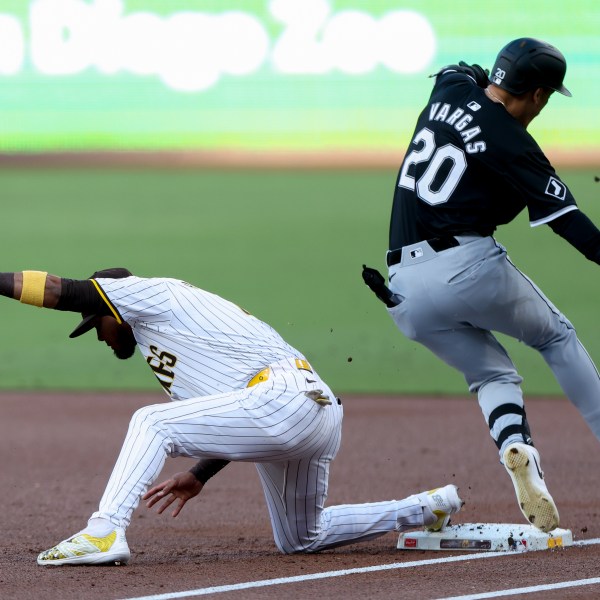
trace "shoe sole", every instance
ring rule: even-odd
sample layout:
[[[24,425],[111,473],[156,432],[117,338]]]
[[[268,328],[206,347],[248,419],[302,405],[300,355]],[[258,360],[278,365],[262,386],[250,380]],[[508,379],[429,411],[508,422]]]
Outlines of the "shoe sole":
[[[524,515],[530,523],[542,531],[547,533],[558,527],[559,517],[557,509],[552,498],[533,484],[528,474],[529,456],[515,448],[511,448],[504,454],[504,464],[512,478],[519,504]]]
[[[108,552],[106,553],[102,553],[97,556],[91,555],[85,555],[61,559],[49,560],[37,560],[37,564],[41,566],[82,565],[112,565],[119,566],[126,565],[130,558],[130,554],[121,552],[114,552],[112,553]]]

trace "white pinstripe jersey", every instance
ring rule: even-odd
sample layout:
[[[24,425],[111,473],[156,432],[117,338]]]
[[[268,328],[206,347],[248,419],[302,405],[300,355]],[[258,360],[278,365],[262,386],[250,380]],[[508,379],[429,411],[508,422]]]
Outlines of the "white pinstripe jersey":
[[[288,357],[304,358],[302,354],[286,343],[272,327],[251,315],[230,301],[179,280],[168,278],[144,278],[133,276],[120,279],[100,278],[96,280],[121,319],[131,326],[140,351],[166,391],[174,401],[231,391],[245,387],[255,374],[270,364]]]

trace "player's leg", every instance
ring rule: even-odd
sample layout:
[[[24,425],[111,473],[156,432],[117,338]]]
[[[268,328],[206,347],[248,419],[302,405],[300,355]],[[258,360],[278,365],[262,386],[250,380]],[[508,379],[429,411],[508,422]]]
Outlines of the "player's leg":
[[[121,527],[127,527],[141,497],[160,474],[166,458],[181,456],[197,458],[207,457],[238,461],[282,460],[299,452],[299,448],[310,449],[321,436],[326,437],[332,425],[328,421],[338,404],[323,408],[292,385],[277,384],[273,386],[268,383],[221,395],[144,407],[134,414],[122,448],[94,518],[103,518]]]
[[[498,331],[513,337],[538,350],[549,365],[565,393],[579,410],[596,436],[600,439],[600,379],[597,369],[578,339],[572,326],[533,283],[510,262],[503,247],[488,237],[439,253],[435,257],[415,266],[395,266],[390,269],[390,288],[406,300],[389,311],[399,327],[408,337],[424,343],[444,360],[464,373],[472,390],[493,382],[504,384],[507,377],[513,385],[516,373],[511,362],[502,358],[500,353],[486,343],[483,347],[473,346],[467,337],[463,346],[452,348],[453,331],[469,330]],[[495,400],[489,401],[479,395],[486,418],[497,408]],[[520,390],[513,386],[509,393],[509,402],[521,405]],[[473,362],[472,369],[481,370],[481,374],[469,372],[469,364],[458,354],[465,353],[468,360]],[[485,394],[493,399],[497,394],[489,387]],[[492,351],[491,356],[475,353],[484,351],[489,346]],[[502,374],[500,379],[493,374],[496,369]]]
[[[490,433],[499,450],[500,459],[511,479],[521,511],[527,520],[545,532],[553,531],[559,524],[559,513],[552,497],[547,488],[538,451],[533,446],[529,424],[527,419],[520,386],[521,379],[503,348],[490,332],[470,327],[460,328],[428,336],[424,335],[420,340],[441,358],[464,374],[471,391],[477,392],[480,407],[489,427]]]
[[[341,422],[330,434],[327,440],[317,452],[311,451],[305,458],[280,462],[257,464],[269,511],[276,545],[283,553],[314,552],[348,544],[370,540],[393,531],[402,531],[424,526],[440,528],[447,522],[449,515],[456,513],[463,506],[454,486],[447,486],[438,490],[410,496],[406,499],[325,507],[327,494],[330,464],[338,450],[341,433]]]
[[[455,328],[432,332],[420,332],[418,340],[447,364],[461,372],[464,376],[470,391],[477,394],[480,407],[493,439],[501,456],[507,445],[517,442],[530,443],[531,434],[526,416],[521,386],[522,379],[504,348],[489,331],[469,326],[455,324]]]
[[[218,395],[150,406],[138,410],[132,419],[122,448],[97,511],[81,534],[99,540],[103,548],[107,539],[116,530],[121,538],[141,497],[158,476],[167,456],[209,457],[243,461],[292,459],[307,452],[329,434],[333,421],[330,417],[339,406],[335,403],[325,407],[315,401],[319,380],[316,374],[309,373],[310,381],[299,369],[284,367],[271,368],[272,375],[269,380],[256,386]],[[41,555],[42,564],[59,564],[54,559],[58,546]],[[70,542],[58,544],[62,549],[71,551]],[[89,550],[87,539],[79,541]],[[70,563],[70,556],[63,559]]]
[[[139,503],[141,497],[158,476],[167,456],[190,455],[184,446],[193,443],[189,438],[190,430],[184,431],[191,419],[198,418],[199,414],[205,417],[218,416],[220,420],[227,414],[239,409],[240,398],[232,394],[224,394],[210,398],[153,405],[137,410],[131,419],[126,437],[99,505],[99,510],[93,514],[84,529],[39,555],[37,563],[41,565],[127,563],[130,555],[124,532],[130,523],[131,515]],[[237,396],[247,395],[245,390]]]
[[[502,312],[502,304],[495,299],[500,292],[497,288],[498,274],[502,272],[504,260],[503,251],[489,238],[482,239],[437,254],[424,252],[422,259],[417,258],[414,265],[404,266],[397,265],[390,269],[390,288],[405,300],[388,311],[398,327],[408,337],[424,345],[443,361],[463,374],[471,392],[477,393],[480,405],[492,437],[502,452],[504,444],[513,441],[524,441],[529,434],[526,426],[522,393],[520,386],[522,380],[506,351],[486,326],[477,324],[478,318],[495,310],[490,304],[499,304]]]
[[[507,260],[505,264],[504,287],[511,290],[511,295],[518,310],[508,310],[503,314],[495,311],[482,317],[482,323],[519,340],[538,351],[549,366],[565,394],[578,409],[594,434],[600,440],[600,376],[594,363],[579,339],[573,326],[532,281]]]
[[[238,393],[217,395],[210,397],[146,406],[136,411],[132,418],[122,447],[100,502],[98,511],[92,515],[92,519],[104,519],[121,528],[128,527],[132,515],[142,496],[158,477],[164,465],[166,458],[179,456],[200,457],[199,438],[203,438],[203,451],[207,450],[211,440],[215,439],[215,432],[207,433],[214,423],[222,422],[227,415],[240,415],[240,398],[246,395],[246,389]],[[225,437],[215,444],[216,449],[225,441]],[[206,429],[201,429],[203,422]]]
[[[444,311],[446,316],[452,318],[443,325],[448,328],[453,326],[452,320],[459,325],[466,323],[485,330],[497,331],[515,338],[540,352],[567,396],[578,409],[595,435],[600,439],[600,377],[595,365],[579,340],[572,325],[533,282],[513,265],[503,248],[489,238],[441,254],[435,262],[439,272],[446,272],[446,278],[438,277],[436,285],[429,290],[436,294],[436,299],[449,297],[449,310]]]
[[[425,335],[419,340],[449,364],[464,373],[471,391],[477,392],[479,403],[493,439],[499,451],[500,459],[511,478],[521,511],[528,521],[547,533],[559,525],[558,510],[547,488],[541,468],[539,452],[533,446],[529,424],[527,420],[520,385],[521,379],[503,348],[490,332],[470,327],[463,327],[429,336]]]
[[[578,338],[572,325],[546,297],[535,284],[506,259],[502,276],[502,284],[497,296],[501,307],[494,307],[477,319],[478,323],[516,338],[540,352],[567,396],[578,409],[594,434],[600,439],[600,377],[593,362]],[[530,522],[545,531],[550,531],[559,525],[558,511],[547,491],[537,450],[530,445],[519,444],[505,445],[502,449],[502,459],[512,479],[523,512]]]
[[[521,379],[506,352],[489,330],[499,330],[513,335],[517,330],[510,325],[521,320],[523,302],[528,298],[519,282],[514,282],[514,274],[503,249],[489,237],[440,254],[417,269],[396,269],[393,289],[407,300],[390,311],[399,328],[412,338],[424,344],[445,362],[463,373],[471,391],[478,393],[479,403],[503,462],[512,478],[522,510],[528,519],[545,530],[558,524],[558,512],[534,463],[539,464],[539,455],[530,447],[531,441],[520,385]],[[519,451],[506,454],[508,449]]]

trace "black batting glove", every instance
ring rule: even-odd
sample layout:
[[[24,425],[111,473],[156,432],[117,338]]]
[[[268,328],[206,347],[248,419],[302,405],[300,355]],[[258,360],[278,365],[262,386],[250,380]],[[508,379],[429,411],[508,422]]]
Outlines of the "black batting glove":
[[[375,269],[363,265],[362,277],[365,283],[388,308],[392,308],[400,303],[400,298],[389,289],[385,284],[385,280],[382,274]]]
[[[484,88],[488,86],[489,82],[489,69],[483,69],[480,65],[476,64],[468,65],[465,61],[460,61],[459,66],[461,70],[469,75],[474,78],[478,86]]]

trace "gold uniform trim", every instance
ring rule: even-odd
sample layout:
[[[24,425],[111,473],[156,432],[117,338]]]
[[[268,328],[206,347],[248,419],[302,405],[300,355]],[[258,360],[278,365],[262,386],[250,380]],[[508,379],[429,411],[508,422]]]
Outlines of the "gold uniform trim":
[[[307,360],[301,359],[295,359],[295,363],[297,368],[300,370],[306,370],[312,373],[312,369],[310,365]]]
[[[268,380],[270,376],[270,368],[266,367],[251,378],[246,387],[251,387],[258,384]],[[310,365],[306,360],[302,359],[295,359],[295,365],[298,370],[304,370],[308,371],[312,373],[312,369]]]
[[[122,320],[118,312],[107,297],[102,289],[94,279],[90,279],[96,288],[101,297],[105,302],[116,319],[119,324],[121,324]]]
[[[328,396],[323,394],[323,390],[318,389],[308,391],[304,392],[304,395],[322,407],[324,407],[332,404],[332,403]],[[254,375],[250,380],[247,385],[248,388],[268,380],[270,376],[270,368],[266,367]],[[303,359],[295,359],[295,367],[299,370],[304,370],[313,373],[312,369],[309,363]]]
[[[258,372],[248,383],[246,387],[252,387],[269,379],[270,371],[269,367],[268,367]]]

